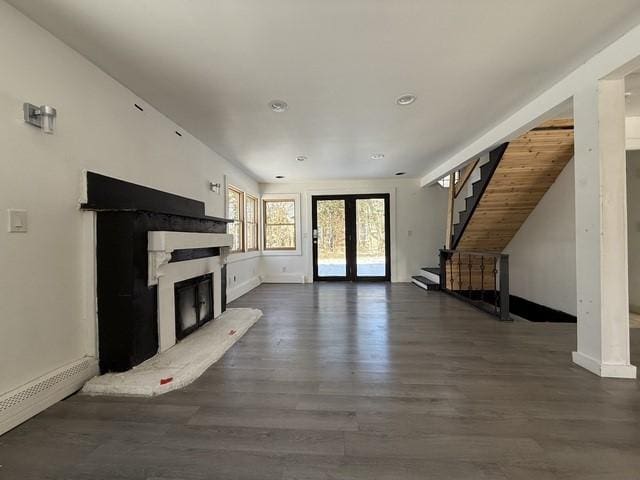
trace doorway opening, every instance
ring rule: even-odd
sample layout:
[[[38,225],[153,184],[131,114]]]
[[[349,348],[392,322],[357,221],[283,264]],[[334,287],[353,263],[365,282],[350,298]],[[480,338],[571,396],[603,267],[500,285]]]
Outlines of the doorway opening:
[[[389,194],[360,194],[356,195],[325,195],[312,197],[313,261],[313,281],[324,280],[351,281],[389,281],[391,276],[390,267],[390,233]]]

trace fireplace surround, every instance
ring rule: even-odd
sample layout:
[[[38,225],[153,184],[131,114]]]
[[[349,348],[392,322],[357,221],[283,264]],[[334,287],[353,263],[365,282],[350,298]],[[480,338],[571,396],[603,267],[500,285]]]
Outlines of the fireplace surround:
[[[212,286],[213,317],[218,317],[226,308],[226,284],[223,272],[225,268],[226,250],[232,243],[232,235],[226,234],[203,232],[161,231],[148,231],[148,286],[157,285],[157,313],[158,351],[162,352],[173,346],[177,342],[175,289],[177,284],[194,278],[211,274],[213,279]]]
[[[82,209],[96,211],[96,276],[99,362],[101,373],[126,371],[176,343],[175,283],[191,278],[212,274],[213,284],[213,316],[217,318],[226,308],[226,251],[231,242],[231,235],[226,234],[228,219],[206,216],[204,202],[198,201],[91,172],[86,172],[86,202],[81,205]]]

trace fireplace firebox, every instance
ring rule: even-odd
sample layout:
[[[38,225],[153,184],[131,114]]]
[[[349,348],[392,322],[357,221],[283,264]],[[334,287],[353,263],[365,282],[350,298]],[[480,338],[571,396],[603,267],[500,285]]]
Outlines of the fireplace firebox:
[[[213,274],[208,274],[175,283],[174,290],[175,288],[176,337],[179,341],[209,321],[214,317],[213,296]]]

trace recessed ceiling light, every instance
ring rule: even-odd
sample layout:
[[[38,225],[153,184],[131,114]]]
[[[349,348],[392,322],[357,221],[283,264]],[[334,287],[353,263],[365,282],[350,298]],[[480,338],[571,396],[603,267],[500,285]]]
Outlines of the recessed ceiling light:
[[[399,105],[404,106],[414,103],[417,97],[415,95],[411,94],[405,94],[400,96],[396,99],[396,103]]]
[[[269,104],[271,110],[277,113],[281,113],[286,111],[288,109],[288,105],[285,101],[279,100],[272,100]]]
[[[301,156],[297,156],[296,159],[299,162],[303,162],[307,160],[307,157],[303,155],[299,155]]]
[[[281,175],[278,175],[274,177],[277,179],[284,179],[285,177]]]
[[[397,176],[401,176],[406,174],[406,172],[396,172],[395,175]]]
[[[386,156],[382,153],[375,153],[370,156],[370,158],[373,160],[380,160],[384,158]]]
[[[625,97],[630,97],[632,94],[632,92],[628,92],[630,91],[626,92],[625,93]]]

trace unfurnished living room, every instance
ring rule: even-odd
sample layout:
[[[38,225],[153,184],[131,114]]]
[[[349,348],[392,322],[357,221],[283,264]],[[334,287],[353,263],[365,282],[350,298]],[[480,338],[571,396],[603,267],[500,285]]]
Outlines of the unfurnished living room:
[[[0,0],[0,480],[623,480],[640,479],[640,209],[640,1],[625,0]]]

